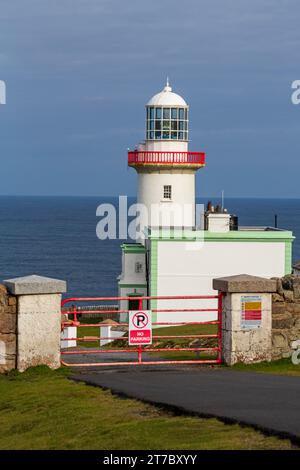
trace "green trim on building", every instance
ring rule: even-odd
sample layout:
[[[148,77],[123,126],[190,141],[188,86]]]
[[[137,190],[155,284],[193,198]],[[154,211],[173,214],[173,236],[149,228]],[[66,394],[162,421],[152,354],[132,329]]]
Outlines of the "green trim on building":
[[[135,253],[142,254],[146,252],[146,250],[145,246],[141,244],[135,243],[129,244],[125,243],[121,245],[121,248],[124,253]]]
[[[147,284],[119,284],[119,287],[122,288],[147,288]]]
[[[186,230],[182,231],[177,229],[168,231],[162,229],[158,230],[153,230],[149,237],[151,240],[166,241],[170,242],[171,241],[195,241],[202,242],[200,241],[241,242],[257,242],[259,241],[264,242],[276,241],[280,242],[287,241],[291,242],[295,238],[291,231],[279,230],[247,230],[231,231],[223,233],[219,233],[215,232]]]
[[[157,296],[157,284],[158,254],[157,249],[158,251],[158,242],[155,240],[151,240],[151,257],[150,262],[151,266],[150,273],[151,276],[150,287],[151,296]],[[157,309],[157,300],[151,300],[151,304],[150,306],[151,310],[156,309]],[[156,312],[152,314],[152,321],[154,324],[157,320],[157,314]]]
[[[292,241],[286,241],[285,244],[285,274],[291,274],[292,272]]]
[[[142,297],[145,295],[142,293],[127,293],[126,296],[129,297]]]

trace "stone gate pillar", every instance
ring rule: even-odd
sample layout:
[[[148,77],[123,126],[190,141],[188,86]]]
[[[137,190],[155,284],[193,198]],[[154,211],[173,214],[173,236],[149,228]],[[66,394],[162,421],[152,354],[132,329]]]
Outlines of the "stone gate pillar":
[[[222,330],[222,357],[224,362],[229,365],[232,365],[239,362],[248,363],[267,361],[271,360],[272,354],[272,293],[276,292],[277,286],[276,281],[249,275],[244,274],[214,279],[213,288],[223,293]]]
[[[16,363],[15,367],[22,372],[29,367],[40,365],[47,365],[54,369],[60,367],[60,346],[61,324],[61,294],[66,291],[66,282],[59,280],[35,275],[2,281],[10,294],[16,298],[16,328],[15,332],[16,340]]]

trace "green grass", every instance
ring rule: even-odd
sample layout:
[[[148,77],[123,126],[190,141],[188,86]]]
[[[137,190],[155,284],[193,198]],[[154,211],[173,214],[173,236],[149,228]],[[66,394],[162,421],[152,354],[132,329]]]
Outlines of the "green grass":
[[[263,362],[255,364],[235,364],[232,368],[236,370],[263,373],[267,373],[281,375],[300,376],[300,365],[294,365],[290,358],[288,359],[283,359],[275,361],[267,362]]]
[[[217,330],[217,325],[184,325],[180,326],[157,328],[153,329],[153,336],[182,335],[212,334],[216,334]],[[159,342],[162,347],[169,346],[187,346],[193,339],[184,338],[182,339],[154,339],[153,344],[157,343]],[[77,330],[77,334],[78,338],[82,338],[85,336],[99,336],[100,334],[99,327],[79,327]],[[92,341],[84,342],[82,341],[78,343],[81,347],[83,345],[86,347],[99,347],[99,341]],[[119,341],[115,341],[113,345],[115,348],[116,346],[120,347],[124,346],[123,342]],[[214,341],[213,339],[208,341]],[[109,347],[113,346],[111,344]],[[125,343],[127,348],[126,341]]]
[[[292,365],[291,358],[269,362],[264,362],[256,364],[237,364],[232,368],[236,370],[276,374],[281,375],[300,376],[300,365]],[[217,325],[186,325],[182,326],[166,327],[153,329],[153,336],[176,335],[215,334],[217,331]],[[147,353],[154,357],[158,356],[163,359],[170,360],[191,360],[197,357],[195,352],[167,352]],[[167,339],[157,340],[153,340],[153,345],[157,344],[158,347],[183,347],[188,345],[192,339],[179,339],[173,340]],[[99,336],[99,327],[84,327],[78,329],[78,337],[89,336]],[[79,346],[99,348],[99,342],[95,341],[93,342],[78,342]],[[200,359],[211,359],[216,357],[215,353],[209,354],[205,352],[200,352]],[[119,341],[109,345],[107,347],[122,347],[128,343]],[[205,341],[212,345],[216,344],[214,339]]]
[[[78,327],[77,330],[77,337],[80,338],[87,336],[99,337],[100,335],[100,327]],[[77,345],[81,347],[88,348],[99,348],[99,340],[97,341],[78,341]]]
[[[0,376],[0,449],[102,449],[106,450],[127,449],[164,449],[292,449],[290,440],[284,440],[274,437],[268,437],[250,428],[237,425],[226,425],[216,419],[202,419],[195,417],[176,416],[149,405],[130,399],[121,399],[101,389],[74,382],[68,379],[69,370],[61,369],[57,371],[51,371],[45,367],[37,367],[22,374],[16,373]]]

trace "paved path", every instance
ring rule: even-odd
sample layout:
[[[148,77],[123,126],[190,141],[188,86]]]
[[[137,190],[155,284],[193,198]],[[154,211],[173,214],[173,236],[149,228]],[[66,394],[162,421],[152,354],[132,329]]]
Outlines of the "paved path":
[[[222,369],[216,369],[201,368],[196,366],[175,368],[171,367],[147,366],[129,367],[74,371],[73,379],[110,389],[118,393],[153,403],[167,405],[190,413],[194,413],[205,416],[215,416],[226,420],[248,424],[260,429],[286,435],[295,439],[300,443],[300,377],[293,377],[245,372]]]

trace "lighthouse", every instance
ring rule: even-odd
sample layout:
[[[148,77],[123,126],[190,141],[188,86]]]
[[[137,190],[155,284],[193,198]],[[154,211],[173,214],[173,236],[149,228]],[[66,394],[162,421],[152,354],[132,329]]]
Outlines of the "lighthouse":
[[[182,321],[198,321],[198,312],[185,312],[186,300],[165,300],[175,295],[184,297],[198,295],[205,296],[215,294],[212,279],[244,273],[267,278],[278,277],[291,273],[292,245],[294,237],[290,231],[267,226],[240,226],[237,217],[232,215],[219,204],[215,207],[208,203],[201,227],[196,224],[195,203],[195,177],[197,170],[205,166],[205,153],[189,151],[189,106],[181,96],[173,92],[168,80],[162,91],[152,97],[146,104],[146,131],[145,140],[134,150],[128,152],[128,165],[136,170],[138,179],[137,200],[141,207],[138,234],[135,241],[121,244],[122,256],[122,270],[118,278],[119,305],[121,322],[126,320],[126,311],[140,309],[137,297],[152,297],[143,301],[143,307],[152,310],[152,322],[170,322],[175,324]],[[203,321],[215,320],[215,312],[208,312],[202,317]],[[197,309],[197,301],[189,300],[189,307]],[[171,317],[167,309],[176,310]],[[216,154],[210,158],[219,158]]]
[[[145,140],[137,146],[136,150],[128,152],[128,165],[137,171],[138,179],[137,202],[141,205],[140,218],[140,234],[146,235],[146,228],[171,227],[193,228],[195,224],[195,175],[197,170],[205,165],[205,154],[201,152],[189,152],[189,106],[181,96],[173,92],[168,80],[166,86],[151,98],[146,105],[146,131]]]

